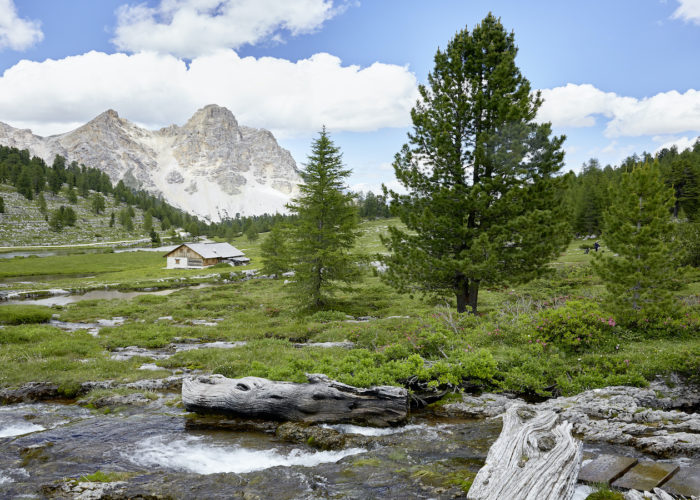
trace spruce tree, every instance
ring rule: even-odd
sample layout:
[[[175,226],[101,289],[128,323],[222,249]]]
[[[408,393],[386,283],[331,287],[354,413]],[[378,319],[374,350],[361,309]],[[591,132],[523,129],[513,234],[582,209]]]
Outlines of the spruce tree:
[[[633,323],[661,314],[670,312],[673,284],[682,256],[678,244],[674,238],[675,228],[671,218],[671,211],[675,201],[672,188],[666,187],[661,178],[658,167],[655,163],[636,166],[631,172],[623,174],[620,182],[612,185],[610,189],[612,203],[604,215],[604,227],[603,240],[609,251],[597,256],[593,266],[604,282],[608,293],[608,304],[621,320]]]
[[[507,33],[497,18],[490,14],[471,33],[465,29],[457,33],[444,50],[437,50],[434,70],[428,75],[428,86],[419,85],[420,99],[412,110],[413,132],[408,135],[409,141],[396,156],[393,165],[397,179],[405,187],[407,195],[384,189],[391,197],[391,210],[400,217],[408,231],[391,226],[389,237],[382,240],[392,254],[382,258],[388,268],[383,278],[400,291],[440,295],[455,294],[458,312],[476,312],[480,285],[524,282],[541,274],[546,263],[563,249],[569,234],[557,194],[560,181],[554,177],[563,163],[562,137],[550,138],[552,126],[533,122],[542,100],[515,66],[516,49],[513,33]]]
[[[342,155],[339,148],[335,146],[324,127],[312,144],[312,149],[302,174],[304,184],[300,185],[300,195],[286,206],[298,218],[289,230],[291,259],[295,276],[295,286],[298,298],[312,307],[320,307],[326,304],[332,291],[350,284],[359,278],[359,272],[355,257],[350,252],[357,236],[358,217],[353,195],[346,192],[345,179],[351,171],[343,168]]]
[[[285,272],[290,269],[290,258],[286,240],[289,237],[285,233],[286,229],[280,224],[275,224],[260,245],[261,253],[261,259],[263,266],[262,273],[268,275],[274,275],[278,278]]]

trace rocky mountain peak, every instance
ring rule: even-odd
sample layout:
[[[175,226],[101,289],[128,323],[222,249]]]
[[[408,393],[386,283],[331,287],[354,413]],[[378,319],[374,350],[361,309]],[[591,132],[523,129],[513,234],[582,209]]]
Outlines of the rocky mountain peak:
[[[235,117],[231,111],[224,107],[219,106],[215,104],[210,104],[196,111],[183,128],[211,129],[216,128],[224,128],[234,130],[238,130],[238,123]]]
[[[110,109],[100,114],[78,129],[79,130],[86,127],[107,130],[121,127],[128,123],[128,121],[121,118],[115,110]]]
[[[285,211],[285,204],[298,194],[298,186],[302,181],[294,160],[288,151],[280,147],[272,134],[266,130],[240,126],[232,112],[224,107],[213,104],[199,109],[183,126],[173,125],[154,131],[143,129],[123,118],[114,110],[107,110],[74,131],[45,138],[0,123],[0,144],[26,149],[51,164],[55,155],[60,154],[66,159],[104,170],[114,183],[123,180],[128,185],[161,196],[171,204],[196,215],[215,221],[237,215],[255,215]]]

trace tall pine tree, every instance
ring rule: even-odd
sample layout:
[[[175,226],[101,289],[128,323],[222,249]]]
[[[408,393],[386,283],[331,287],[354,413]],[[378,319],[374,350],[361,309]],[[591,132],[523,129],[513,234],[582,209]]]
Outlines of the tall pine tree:
[[[351,171],[343,168],[341,151],[333,143],[324,127],[312,145],[312,150],[302,174],[304,184],[300,185],[300,195],[286,207],[298,217],[289,230],[290,242],[290,255],[295,276],[295,285],[299,297],[310,306],[319,307],[325,305],[334,290],[350,284],[358,279],[359,273],[355,258],[350,252],[357,236],[358,217],[352,194],[347,193],[344,181]]]
[[[429,86],[419,86],[420,99],[412,111],[413,132],[393,163],[396,177],[407,190],[407,195],[389,191],[392,209],[406,225],[408,231],[392,228],[384,242],[391,254],[383,259],[388,268],[384,278],[401,291],[418,291],[438,295],[455,294],[458,312],[477,312],[478,292],[482,284],[522,282],[540,274],[545,264],[563,248],[568,239],[565,218],[559,211],[556,175],[563,161],[562,137],[551,139],[550,124],[535,124],[534,119],[541,102],[515,64],[517,50],[512,33],[507,33],[497,18],[490,14],[470,34],[466,29],[457,33],[444,50],[437,50],[434,69],[428,76]]]
[[[636,166],[631,172],[623,174],[620,182],[611,186],[611,205],[605,213],[603,240],[610,251],[597,256],[593,266],[604,282],[608,293],[608,303],[620,319],[633,323],[661,314],[670,312],[671,292],[682,255],[674,238],[675,228],[671,218],[671,210],[675,201],[672,188],[666,187],[661,178],[658,167],[655,163]]]

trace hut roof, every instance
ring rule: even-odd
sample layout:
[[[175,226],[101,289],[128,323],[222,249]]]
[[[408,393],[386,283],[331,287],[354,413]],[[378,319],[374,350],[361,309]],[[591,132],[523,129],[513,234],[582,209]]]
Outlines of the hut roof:
[[[225,258],[240,257],[245,256],[243,252],[228,243],[184,243],[167,254],[166,257],[183,246],[186,246],[203,258],[207,259],[216,258]]]

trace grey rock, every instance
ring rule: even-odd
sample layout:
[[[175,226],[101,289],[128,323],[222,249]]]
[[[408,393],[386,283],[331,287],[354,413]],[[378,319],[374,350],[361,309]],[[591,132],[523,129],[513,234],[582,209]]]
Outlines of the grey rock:
[[[18,388],[8,388],[0,389],[0,404],[11,404],[23,402],[39,401],[59,398],[60,394],[57,385],[46,382],[29,382]]]
[[[567,420],[573,423],[575,432],[584,436],[588,442],[606,442],[631,446],[645,452],[661,457],[684,455],[694,456],[700,453],[700,414],[674,410],[655,409],[671,406],[671,398],[658,398],[657,393],[665,388],[658,384],[655,389],[618,386],[587,391],[572,397],[551,399],[537,406],[558,411],[561,420]],[[693,392],[693,388],[687,388],[688,395]],[[653,405],[657,408],[646,406]]]
[[[127,186],[145,190],[155,195],[161,195],[171,204],[202,217],[214,220],[241,215],[254,215],[284,211],[284,204],[298,194],[298,186],[302,181],[294,160],[288,151],[280,147],[273,135],[267,130],[239,126],[234,116],[228,109],[213,104],[199,110],[182,126],[173,125],[154,131],[143,129],[122,118],[114,110],[108,110],[76,130],[55,136],[43,137],[0,123],[0,144],[27,150],[51,164],[56,154],[64,156],[69,162],[73,161],[97,168],[108,174],[113,183],[122,179]],[[206,198],[198,195],[206,190]]]
[[[680,456],[700,456],[700,414],[670,408],[694,407],[697,387],[681,384],[670,388],[660,381],[647,388],[616,386],[586,391],[574,396],[556,398],[531,406],[538,410],[552,410],[558,414],[560,420],[572,422],[574,433],[583,437],[587,442],[603,442],[635,447],[639,450],[662,458]],[[522,400],[495,394],[484,394],[477,396],[465,394],[460,401],[436,407],[433,411],[440,416],[474,418],[493,417],[500,415],[514,404],[525,404]]]
[[[472,396],[465,393],[462,397],[462,401],[437,406],[434,410],[438,415],[448,417],[481,418],[498,416],[502,414],[513,405],[524,404],[522,400],[502,395],[486,393],[479,396]]]
[[[170,184],[179,184],[184,183],[185,179],[181,173],[175,170],[171,170],[166,176],[166,181]]]

